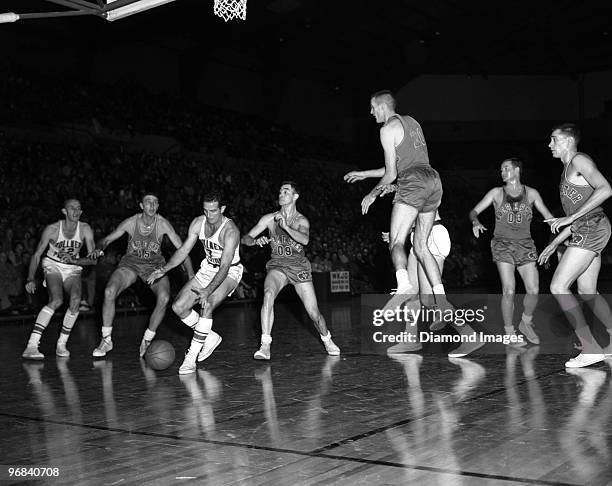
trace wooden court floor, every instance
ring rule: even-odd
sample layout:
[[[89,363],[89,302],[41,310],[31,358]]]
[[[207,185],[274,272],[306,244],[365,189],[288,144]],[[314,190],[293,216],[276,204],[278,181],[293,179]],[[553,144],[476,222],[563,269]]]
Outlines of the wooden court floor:
[[[41,349],[46,355],[44,362],[25,361],[20,358],[32,325],[6,325],[0,328],[0,430],[0,483],[10,484],[7,467],[29,465],[56,468],[58,476],[39,480],[39,484],[150,485],[181,484],[228,485],[601,485],[612,484],[612,387],[610,361],[574,371],[564,369],[565,356],[541,353],[539,347],[502,347],[495,352],[480,351],[466,359],[449,359],[442,353],[385,355],[364,353],[360,344],[359,300],[329,303],[321,307],[343,356],[329,358],[300,307],[291,303],[277,305],[271,362],[254,361],[251,356],[258,347],[259,310],[256,306],[228,305],[218,311],[213,328],[223,336],[222,344],[194,375],[177,375],[182,356],[166,371],[152,371],[137,355],[147,315],[120,316],[114,325],[114,349],[106,359],[92,359],[91,352],[99,341],[99,320],[93,316],[80,318],[69,341],[70,359],[56,358],[53,352],[59,324],[54,320],[43,337]],[[169,313],[157,336],[171,342],[180,356],[188,344],[191,334]],[[30,482],[13,478],[14,484]]]

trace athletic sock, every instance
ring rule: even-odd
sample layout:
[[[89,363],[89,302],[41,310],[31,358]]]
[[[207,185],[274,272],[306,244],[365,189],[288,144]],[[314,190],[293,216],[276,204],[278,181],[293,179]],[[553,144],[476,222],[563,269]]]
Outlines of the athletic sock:
[[[67,310],[64,317],[61,331],[58,340],[58,344],[66,344],[71,331],[78,317],[79,313],[73,313],[69,310]]]
[[[197,312],[193,310],[191,310],[191,311],[186,317],[181,319],[182,323],[183,322],[189,327],[193,329],[196,325],[198,322],[200,318]]]
[[[55,311],[51,308],[47,306],[44,306],[39,313],[36,319],[36,322],[33,329],[28,342],[28,346],[38,346],[40,342],[41,336],[44,331],[48,325]]]

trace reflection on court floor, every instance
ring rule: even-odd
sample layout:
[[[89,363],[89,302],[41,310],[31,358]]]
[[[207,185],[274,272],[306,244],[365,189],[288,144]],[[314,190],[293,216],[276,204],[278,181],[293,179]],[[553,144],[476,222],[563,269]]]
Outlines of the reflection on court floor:
[[[185,480],[197,484],[274,484],[429,484],[452,485],[507,484],[610,484],[612,473],[609,463],[612,416],[611,360],[578,370],[565,370],[563,363],[571,353],[571,339],[565,354],[545,350],[545,344],[520,346],[494,345],[494,353],[484,347],[464,358],[448,358],[446,352],[399,353],[389,354],[363,351],[360,300],[329,302],[322,309],[343,355],[328,357],[299,303],[277,305],[272,361],[262,363],[251,359],[259,338],[259,309],[254,306],[225,306],[215,318],[215,330],[224,337],[221,346],[191,375],[178,376],[177,370],[190,337],[173,317],[168,315],[157,336],[172,343],[178,355],[174,364],[165,371],[153,371],[138,356],[138,347],[147,314],[120,317],[115,325],[115,347],[106,359],[94,360],[90,353],[97,343],[99,322],[81,318],[69,342],[71,358],[56,358],[53,353],[58,322],[53,322],[43,338],[41,350],[47,357],[40,363],[19,358],[30,329],[28,325],[16,324],[2,326],[0,396],[1,464],[58,467],[60,476],[44,479],[48,484],[175,484]]]

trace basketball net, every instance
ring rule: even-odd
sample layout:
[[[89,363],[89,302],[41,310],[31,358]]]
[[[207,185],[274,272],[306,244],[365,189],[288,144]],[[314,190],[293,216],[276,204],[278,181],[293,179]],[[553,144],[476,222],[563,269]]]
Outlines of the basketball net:
[[[242,20],[246,19],[247,0],[214,0],[214,14],[221,17],[226,21],[238,18]]]

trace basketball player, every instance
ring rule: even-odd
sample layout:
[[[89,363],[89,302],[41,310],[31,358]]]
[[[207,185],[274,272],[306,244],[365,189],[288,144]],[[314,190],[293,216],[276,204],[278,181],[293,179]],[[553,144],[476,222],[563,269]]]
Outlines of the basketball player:
[[[478,215],[493,204],[496,219],[493,239],[491,241],[491,250],[493,259],[498,269],[502,285],[502,297],[501,306],[505,335],[516,335],[513,322],[515,286],[515,270],[517,270],[523,282],[526,293],[523,302],[524,309],[518,329],[531,343],[539,344],[539,338],[533,328],[532,318],[538,300],[539,286],[539,276],[536,264],[537,252],[530,230],[534,206],[541,213],[545,220],[554,217],[544,204],[538,191],[521,183],[523,164],[519,158],[508,158],[501,163],[501,176],[504,186],[492,188],[470,212],[469,217],[474,235],[477,239],[486,229],[478,219]],[[522,340],[515,343],[522,345],[527,344]]]
[[[98,243],[98,249],[94,252],[96,256],[102,255],[105,248],[126,233],[129,237],[127,251],[111,276],[104,291],[102,339],[99,345],[93,352],[93,357],[103,357],[113,349],[112,336],[112,327],[115,314],[115,300],[122,292],[135,283],[139,277],[145,283],[153,270],[166,263],[160,249],[165,234],[176,248],[181,247],[182,242],[170,223],[158,213],[159,201],[156,195],[147,192],[142,198],[140,204],[142,212],[126,219],[111,233]],[[164,277],[149,286],[156,297],[156,304],[141,342],[139,351],[141,358],[153,339],[164,316],[170,297],[170,286],[168,278]],[[190,259],[186,257],[185,265],[189,278],[194,275]]]
[[[66,346],[70,333],[78,317],[81,298],[81,277],[82,265],[96,264],[93,258],[78,258],[84,241],[88,253],[92,255],[95,247],[92,229],[88,224],[80,221],[82,211],[80,203],[77,199],[69,199],[64,202],[62,210],[65,218],[49,225],[45,228],[37,247],[30,261],[26,286],[26,291],[33,295],[36,290],[35,275],[43,253],[47,249],[46,255],[42,260],[44,279],[43,285],[47,287],[49,298],[48,304],[43,307],[38,315],[27,345],[22,357],[28,359],[43,360],[44,356],[38,349],[41,336],[56,310],[62,305],[64,291],[69,295],[69,304],[64,317],[61,331],[56,346],[56,356],[67,357],[71,355]]]
[[[224,216],[226,206],[222,204],[222,197],[216,192],[209,192],[203,199],[203,215],[197,217],[192,221],[187,238],[184,243],[173,255],[168,262],[149,276],[147,282],[152,283],[185,260],[198,239],[203,243],[206,257],[202,260],[198,273],[181,289],[172,306],[174,312],[184,323],[195,331],[188,352],[178,372],[182,375],[196,372],[196,361],[202,361],[209,357],[222,340],[221,336],[212,330],[213,320],[213,311],[229,296],[234,292],[242,277],[243,267],[240,262],[239,249],[240,236],[238,227],[232,220]],[[198,301],[202,306],[200,316],[193,308]]]
[[[589,303],[595,316],[604,324],[612,338],[612,315],[606,300],[597,293],[597,282],[601,264],[601,252],[606,246],[610,238],[611,230],[610,222],[600,205],[612,195],[612,189],[609,183],[597,168],[593,160],[586,154],[577,151],[580,138],[580,130],[575,124],[567,123],[558,126],[553,130],[549,147],[554,158],[559,158],[564,166],[560,183],[560,198],[566,217],[549,219],[553,233],[561,232],[542,253],[539,260],[541,264],[545,263],[561,242],[571,237],[555,271],[550,286],[551,293],[555,296],[581,343],[581,353],[565,363],[565,367],[574,368],[585,367],[604,360],[607,354],[612,354],[612,344],[603,350],[593,337],[577,300],[570,291],[573,282],[577,281],[579,294]]]
[[[450,237],[448,231],[444,225],[438,211],[436,210],[431,232],[427,242],[427,246],[435,260],[441,275],[443,271],[444,261],[450,252],[451,246]],[[419,294],[422,300],[429,301],[428,296],[431,296],[433,291],[430,283],[421,264],[416,257],[412,246],[408,255],[407,270],[410,282],[414,282],[414,286],[415,292]],[[383,168],[361,171],[352,171],[344,175],[344,180],[349,183],[353,183],[368,178],[383,177],[385,170],[384,166]],[[390,232],[382,232],[382,238],[386,243],[390,242]],[[409,230],[412,245],[414,241],[414,224]],[[391,185],[386,189],[386,193],[395,191],[394,185]]]
[[[410,281],[416,283],[415,288],[419,295],[420,301],[413,301],[407,304],[416,310],[421,304],[424,306],[432,306],[435,302],[432,298],[432,289],[422,267],[415,256],[413,248],[411,248],[408,257],[408,263],[407,268]],[[442,274],[445,260],[450,252],[451,243],[447,229],[442,223],[439,213],[436,210],[436,217],[428,242],[428,246]],[[411,342],[406,342],[395,344],[387,349],[387,354],[392,354],[416,351],[422,349],[422,345],[418,339],[418,334],[416,326],[417,322],[406,322],[405,332],[415,335]],[[389,244],[389,232],[382,232],[382,240]],[[411,244],[413,241],[413,227],[410,233]]]
[[[432,307],[435,301],[432,299],[433,289],[422,266],[414,254],[414,245],[409,252],[407,268],[409,280],[416,283],[415,290],[419,295],[420,301],[410,301],[406,305],[416,310],[421,304]],[[448,231],[443,224],[438,211],[436,209],[434,222],[427,243],[428,248],[434,258],[439,269],[440,275],[442,274],[445,260],[450,253],[451,243]],[[405,332],[413,335],[412,342],[399,343],[388,348],[386,353],[391,354],[419,351],[423,347],[419,341],[416,323],[406,322]],[[454,358],[463,357],[473,352],[485,344],[479,340],[471,341],[466,339],[460,346],[449,353],[449,357]],[[344,176],[345,181],[351,183],[373,177],[381,177],[384,173],[384,168],[363,171],[351,171]],[[452,325],[462,335],[475,334],[474,329],[467,324],[461,327]],[[447,325],[441,320],[431,322],[430,330],[438,330]],[[414,226],[410,228],[410,242],[414,244]],[[384,242],[389,242],[389,233],[382,233]],[[385,193],[391,192],[395,190],[394,184],[386,188]]]
[[[309,242],[309,220],[297,211],[296,202],[301,192],[294,182],[288,181],[281,184],[278,200],[280,210],[263,216],[259,221],[242,239],[242,243],[249,246],[259,245],[261,247],[269,243],[271,247],[271,258],[266,266],[268,272],[264,284],[264,297],[261,313],[262,336],[260,349],[254,354],[254,359],[269,360],[271,355],[270,350],[272,340],[271,333],[274,317],[274,302],[280,291],[289,283],[293,285],[307,312],[314,324],[329,355],[336,356],[340,354],[340,350],[332,340],[324,318],[319,310],[312,280],[310,261],[306,258],[304,248]],[[258,236],[267,229],[270,237]]]
[[[453,308],[446,298],[439,268],[427,245],[436,213],[442,198],[442,186],[438,173],[430,166],[426,142],[420,124],[410,116],[401,116],[395,112],[395,99],[389,91],[379,91],[371,96],[370,103],[371,108],[370,112],[375,118],[377,123],[384,124],[380,130],[380,140],[384,151],[385,165],[384,173],[376,187],[362,199],[362,213],[366,214],[370,206],[378,197],[396,189],[391,217],[389,247],[396,272],[397,286],[396,294],[400,296],[404,294],[412,295],[416,294],[415,282],[410,281],[407,269],[407,257],[404,246],[410,228],[415,224],[414,241],[413,247],[415,255],[423,267],[435,295],[438,306],[443,310]],[[396,186],[391,186],[395,180]]]

